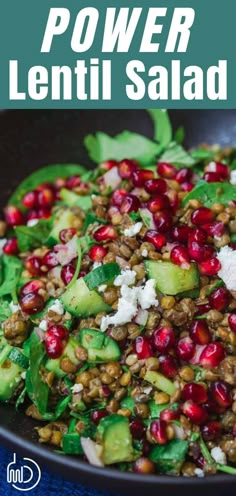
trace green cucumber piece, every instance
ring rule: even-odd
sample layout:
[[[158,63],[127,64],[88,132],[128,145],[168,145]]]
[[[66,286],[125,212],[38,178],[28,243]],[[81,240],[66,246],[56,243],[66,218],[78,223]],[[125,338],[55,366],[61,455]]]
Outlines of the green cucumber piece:
[[[193,262],[188,270],[182,268],[168,261],[154,261],[146,260],[144,263],[149,278],[155,280],[157,288],[161,293],[169,295],[175,295],[182,292],[191,290],[199,287],[199,274],[197,265]]]
[[[67,209],[63,211],[60,210],[56,215],[55,222],[54,220],[54,225],[49,235],[47,242],[48,245],[51,246],[59,242],[60,242],[59,236],[60,232],[64,229],[67,229],[72,227],[75,219],[75,214],[69,209]]]
[[[152,371],[147,371],[143,379],[150,383],[158,389],[166,393],[171,396],[176,392],[176,387],[172,381],[171,381],[163,375],[158,372]]]
[[[153,448],[149,456],[151,460],[155,463],[158,470],[162,473],[167,473],[173,475],[179,475],[182,465],[185,460],[186,455],[188,450],[188,441],[186,440],[175,439],[164,445],[158,445]]]
[[[116,414],[112,414],[107,417],[103,418],[100,422],[98,427],[97,432],[101,439],[103,447],[102,458],[105,465],[110,465],[116,463],[125,462],[129,462],[133,461],[135,457],[133,448],[132,443],[132,438],[129,427],[129,423],[128,419],[120,415]]]
[[[76,317],[85,317],[89,316],[94,315],[101,312],[108,312],[112,311],[112,308],[104,302],[103,298],[94,290],[90,292],[83,278],[79,278],[70,288],[68,288],[65,292],[60,299],[66,310]]]
[[[62,189],[61,192],[61,198],[64,203],[69,207],[77,206],[84,210],[90,210],[92,206],[92,202],[91,195],[88,195],[80,196],[75,193],[71,191],[66,189]]]
[[[68,454],[79,455],[83,455],[83,450],[81,445],[80,436],[78,433],[74,432],[72,433],[68,433],[63,435],[62,440],[62,448],[64,452],[64,453]]]
[[[20,366],[21,368],[26,369],[28,368],[29,364],[29,360],[25,354],[24,355],[23,350],[18,349],[20,348],[12,347],[8,355],[8,359],[9,359],[15,364]]]
[[[23,368],[9,360],[5,360],[3,364],[0,365],[0,400],[4,402],[9,401],[12,397],[18,385],[22,379],[21,375],[24,370]]]
[[[112,262],[114,263],[108,263],[96,268],[89,273],[85,276],[84,275],[84,280],[86,284],[90,291],[97,288],[100,285],[112,280],[121,273],[121,271],[120,266],[116,263]]]
[[[78,345],[79,344],[76,338],[72,336],[71,335],[67,344],[64,349],[63,353],[60,358],[54,359],[48,359],[45,365],[45,367],[48,371],[52,371],[57,376],[55,377],[61,378],[65,376],[67,374],[61,369],[60,365],[62,358],[69,358],[69,359],[73,364],[78,365],[79,361],[76,357],[74,352]]]
[[[87,350],[88,354],[87,363],[106,363],[119,360],[121,354],[120,349],[117,343],[111,338],[105,334],[100,331],[92,329],[82,329],[80,332],[79,337],[81,345]]]

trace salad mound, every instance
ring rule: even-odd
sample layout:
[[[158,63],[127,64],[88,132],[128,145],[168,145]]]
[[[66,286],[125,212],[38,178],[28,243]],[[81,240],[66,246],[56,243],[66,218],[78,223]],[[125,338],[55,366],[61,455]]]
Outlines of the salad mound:
[[[48,444],[68,455],[85,456],[90,464],[102,467],[107,465],[142,474],[150,473],[202,477],[222,471],[236,475],[236,175],[235,150],[203,145],[189,152],[180,144],[185,135],[181,127],[173,136],[167,112],[150,109],[154,130],[153,140],[127,131],[115,137],[99,133],[85,137],[85,145],[89,155],[98,165],[92,172],[76,164],[48,166],[35,172],[21,183],[11,197],[4,211],[5,220],[0,221],[0,323],[0,401],[11,403],[38,421],[37,431],[39,442]]]

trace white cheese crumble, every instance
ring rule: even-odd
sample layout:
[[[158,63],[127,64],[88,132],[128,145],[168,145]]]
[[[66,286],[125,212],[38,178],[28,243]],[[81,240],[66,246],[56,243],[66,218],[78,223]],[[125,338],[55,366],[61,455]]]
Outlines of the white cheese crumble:
[[[101,284],[103,285],[98,286],[98,291],[100,292],[104,292],[106,290],[107,286],[106,284]]]
[[[49,311],[50,310],[60,315],[63,315],[65,310],[64,309],[64,308],[62,304],[59,299],[56,299],[54,303],[49,307]]]
[[[194,472],[197,477],[201,478],[205,477],[204,471],[202,469],[198,468],[196,468]]]
[[[1,239],[0,240],[0,257],[3,253],[3,248],[7,241],[7,239],[5,238]]]
[[[83,385],[79,383],[78,384],[74,384],[71,388],[72,393],[80,393],[83,389]]]
[[[132,237],[139,233],[142,228],[143,224],[142,222],[137,222],[129,228],[126,228],[124,231],[124,235],[128,237]]]
[[[93,264],[92,268],[95,269],[103,265],[101,264],[103,263],[95,261]]]
[[[207,172],[216,172],[216,163],[213,161],[211,162],[207,165]]]
[[[121,274],[116,277],[114,281],[114,285],[117,286],[121,286],[124,284],[128,285],[126,286],[133,285],[135,282],[136,276],[136,272],[132,270],[128,269],[125,269],[121,271]]]
[[[141,253],[144,258],[148,256],[148,252],[147,249],[143,249]]]
[[[236,170],[232,170],[230,174],[230,182],[232,185],[236,185]]]
[[[211,449],[211,455],[215,462],[222,465],[227,463],[226,455],[220,447],[213,447],[215,448]]]
[[[27,226],[30,227],[32,227],[38,224],[39,220],[40,219],[31,219],[27,222]]]
[[[19,309],[20,311],[20,306],[18,304],[14,304],[12,300],[9,304],[10,309],[12,313],[16,313]]]
[[[47,330],[48,325],[46,320],[42,320],[39,325],[39,328],[44,331],[48,331]]]
[[[139,304],[144,311],[149,308],[153,305],[158,305],[158,300],[156,299],[155,284],[155,280],[151,279],[146,282],[144,286],[134,287],[131,288],[124,284],[121,287],[121,296],[118,301],[118,310],[114,315],[110,316],[104,316],[101,321],[101,325],[100,328],[102,332],[105,332],[109,325],[122,325],[131,322],[133,318],[134,318],[138,311],[138,306]]]
[[[219,253],[217,254],[217,258],[220,262],[221,264],[221,268],[218,272],[218,276],[223,280],[226,286],[229,290],[236,290],[236,250],[234,250],[228,246],[224,246],[224,247],[220,249]]]

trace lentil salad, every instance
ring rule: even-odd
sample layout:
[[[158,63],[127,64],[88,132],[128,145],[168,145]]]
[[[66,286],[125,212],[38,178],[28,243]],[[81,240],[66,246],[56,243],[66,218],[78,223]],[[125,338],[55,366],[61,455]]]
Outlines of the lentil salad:
[[[236,474],[236,392],[235,375],[236,315],[234,266],[236,209],[235,204],[234,149],[202,146],[187,154],[176,136],[174,141],[167,140],[168,120],[162,124],[162,137],[155,134],[149,158],[132,145],[126,146],[122,156],[123,140],[113,138],[111,146],[117,152],[104,157],[101,134],[86,139],[88,151],[94,160],[100,163],[94,171],[88,172],[79,166],[51,166],[35,173],[24,181],[12,196],[5,210],[5,220],[0,223],[2,254],[1,260],[0,315],[2,325],[0,357],[0,399],[12,403],[39,421],[38,434],[40,443],[47,443],[67,454],[85,456],[90,463],[100,466],[114,465],[122,470],[150,473],[204,477],[220,471]],[[164,118],[157,112],[159,122]]]

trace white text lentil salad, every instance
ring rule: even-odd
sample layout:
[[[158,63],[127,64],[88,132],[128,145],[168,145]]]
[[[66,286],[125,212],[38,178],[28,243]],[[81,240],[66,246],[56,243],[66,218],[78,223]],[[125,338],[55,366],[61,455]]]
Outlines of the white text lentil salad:
[[[86,137],[85,144],[91,159],[99,165],[91,172],[78,165],[53,165],[37,171],[20,184],[4,210],[5,220],[0,221],[0,323],[0,401],[11,403],[38,421],[38,442],[50,444],[65,454],[85,457],[91,464],[99,466],[110,465],[124,471],[203,477],[221,471],[236,475],[236,149],[203,145],[187,153],[181,145],[184,133],[181,127],[173,137],[167,111],[149,110],[154,126],[153,140],[127,131],[113,138],[100,132]]]

